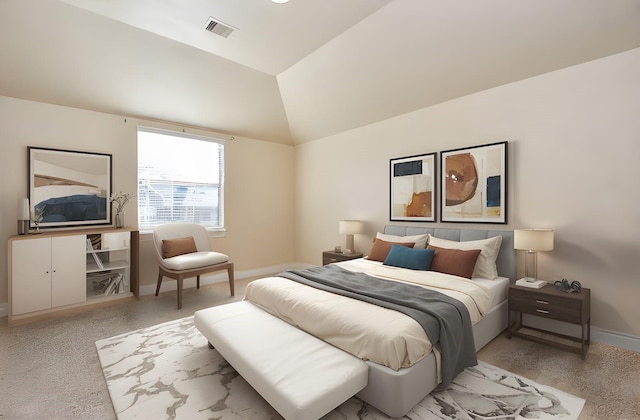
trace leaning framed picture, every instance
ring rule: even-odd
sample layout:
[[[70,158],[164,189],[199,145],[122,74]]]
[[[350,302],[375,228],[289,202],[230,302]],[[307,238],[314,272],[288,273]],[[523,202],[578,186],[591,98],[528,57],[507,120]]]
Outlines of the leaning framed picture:
[[[441,186],[442,190],[441,207],[441,222],[507,223],[507,149],[508,141],[446,151],[440,153],[441,167]]]
[[[111,216],[109,198],[111,193],[112,167],[112,156],[107,154],[32,147],[28,147],[28,156],[29,168],[28,173],[30,213],[31,217],[30,226],[36,228],[72,227],[111,224]]]
[[[390,161],[390,221],[397,221],[434,222],[436,209],[435,203],[436,191],[436,153],[431,153],[392,159]]]

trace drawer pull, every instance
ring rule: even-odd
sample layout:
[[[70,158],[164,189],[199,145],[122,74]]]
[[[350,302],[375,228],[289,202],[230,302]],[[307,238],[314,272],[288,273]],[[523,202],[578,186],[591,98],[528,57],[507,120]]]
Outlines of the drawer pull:
[[[548,301],[540,300],[536,300],[536,303],[543,304],[549,304],[549,302]]]
[[[537,312],[545,314],[549,314],[549,311],[541,309],[536,309]]]

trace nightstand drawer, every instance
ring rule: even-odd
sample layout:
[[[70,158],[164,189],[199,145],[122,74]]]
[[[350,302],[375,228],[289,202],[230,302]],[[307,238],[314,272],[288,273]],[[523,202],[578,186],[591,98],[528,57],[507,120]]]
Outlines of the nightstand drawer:
[[[581,302],[574,299],[571,299],[539,293],[512,289],[510,292],[510,308],[513,310],[548,318],[576,324],[581,324]]]
[[[345,260],[340,258],[329,256],[324,256],[323,254],[323,265],[325,265],[337,262],[343,261]]]
[[[363,257],[363,253],[339,253],[331,251],[325,251],[322,255],[322,260],[323,265],[339,262],[346,261]]]

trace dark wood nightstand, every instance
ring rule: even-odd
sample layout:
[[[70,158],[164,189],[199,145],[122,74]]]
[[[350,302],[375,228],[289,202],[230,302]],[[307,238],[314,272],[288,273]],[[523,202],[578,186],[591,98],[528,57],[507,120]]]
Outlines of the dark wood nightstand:
[[[332,263],[350,260],[364,257],[362,253],[338,253],[334,251],[324,251],[322,254],[322,260],[323,260],[322,264],[325,265]]]
[[[590,339],[590,289],[582,288],[580,293],[565,293],[555,288],[551,283],[539,289],[535,289],[513,285],[509,286],[508,307],[508,320],[507,337],[516,336],[547,344],[580,354],[585,358]],[[581,325],[582,334],[579,338],[522,325],[522,313],[564,322]],[[556,336],[581,343],[581,349],[518,331],[522,327]],[[512,311],[516,311],[520,314],[514,323]]]

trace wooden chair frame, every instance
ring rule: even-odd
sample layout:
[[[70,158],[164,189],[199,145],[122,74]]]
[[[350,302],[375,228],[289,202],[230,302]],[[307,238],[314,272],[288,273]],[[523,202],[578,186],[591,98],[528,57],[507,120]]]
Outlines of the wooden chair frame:
[[[164,277],[168,277],[177,280],[177,304],[178,309],[182,309],[183,287],[183,281],[187,278],[196,277],[196,287],[200,288],[200,275],[226,269],[228,274],[230,291],[231,296],[234,296],[234,264],[231,262],[227,262],[188,270],[171,270],[159,265],[159,270],[157,286],[155,296],[158,296],[163,278]]]

